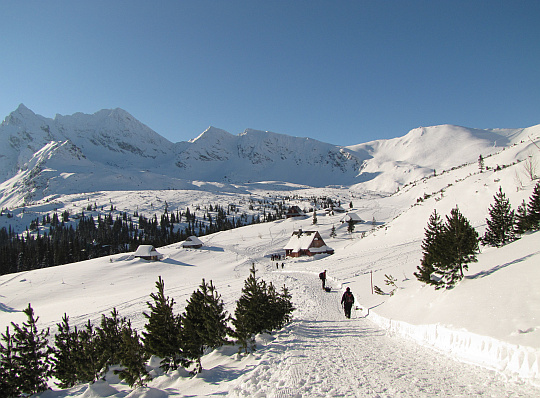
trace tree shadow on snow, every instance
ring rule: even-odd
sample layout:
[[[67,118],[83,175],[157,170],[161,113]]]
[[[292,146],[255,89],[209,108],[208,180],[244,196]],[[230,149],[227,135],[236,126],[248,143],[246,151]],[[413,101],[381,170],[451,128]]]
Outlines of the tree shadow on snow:
[[[6,312],[11,313],[20,312],[22,311],[17,310],[2,303],[0,303],[0,312]]]
[[[485,277],[490,275],[498,271],[507,267],[524,261],[539,254],[540,254],[540,251],[533,253],[523,257],[517,259],[510,262],[498,265],[488,270],[485,270],[477,273],[473,275],[465,276],[465,279],[476,279]]]

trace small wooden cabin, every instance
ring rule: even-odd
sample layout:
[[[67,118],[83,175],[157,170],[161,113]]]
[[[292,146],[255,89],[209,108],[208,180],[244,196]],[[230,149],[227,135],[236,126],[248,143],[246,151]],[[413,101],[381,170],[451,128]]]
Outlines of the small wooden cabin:
[[[134,254],[134,257],[136,257],[151,261],[156,261],[160,260],[163,256],[161,253],[157,252],[157,250],[151,245],[140,245]]]
[[[198,237],[194,236],[190,236],[182,243],[182,247],[185,248],[192,248],[197,249],[202,247],[203,245],[203,243]]]
[[[290,257],[311,256],[318,254],[333,254],[334,250],[326,245],[319,232],[317,231],[304,231],[300,230],[294,231],[287,245],[284,247],[286,255]]]

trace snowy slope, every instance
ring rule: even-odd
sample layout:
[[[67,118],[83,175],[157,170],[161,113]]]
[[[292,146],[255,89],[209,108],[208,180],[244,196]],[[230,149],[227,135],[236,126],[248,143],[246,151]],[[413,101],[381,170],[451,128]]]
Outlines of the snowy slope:
[[[121,109],[101,110],[92,115],[78,113],[68,116],[57,115],[52,119],[37,115],[21,104],[16,110],[6,117],[0,126],[0,199],[0,208],[12,208],[41,200],[49,196],[116,190],[165,189],[203,189],[204,182],[211,191],[215,191],[216,183],[228,192],[238,191],[233,185],[265,181],[280,181],[317,187],[333,185],[356,186],[357,191],[392,193],[404,185],[438,171],[466,163],[475,162],[479,155],[488,156],[538,133],[539,126],[515,130],[479,130],[447,125],[416,129],[399,138],[341,147],[307,138],[294,137],[265,131],[247,130],[236,136],[212,126],[190,142],[171,143]],[[69,146],[71,155],[65,153]],[[521,159],[528,155],[523,152]]]
[[[167,294],[175,298],[180,312],[186,300],[203,278],[212,279],[231,313],[252,263],[256,264],[261,276],[279,286],[284,283],[290,288],[297,308],[294,322],[275,336],[262,336],[258,352],[247,357],[234,355],[234,348],[225,348],[204,357],[205,372],[194,379],[182,371],[156,378],[147,389],[132,392],[130,396],[208,396],[214,394],[237,396],[396,396],[406,397],[451,396],[529,397],[538,396],[540,351],[540,298],[537,287],[540,282],[540,232],[530,234],[503,248],[483,248],[477,263],[471,264],[464,280],[453,290],[439,292],[421,285],[413,276],[421,256],[420,246],[429,216],[435,209],[444,216],[456,205],[481,234],[493,197],[500,185],[514,207],[530,197],[535,182],[527,178],[523,162],[515,159],[536,149],[530,141],[518,139],[506,149],[485,158],[486,171],[480,172],[476,162],[452,168],[408,184],[391,196],[366,196],[353,189],[287,187],[299,196],[326,195],[353,203],[355,210],[366,222],[357,226],[353,235],[340,222],[342,215],[326,216],[319,210],[317,227],[312,225],[312,218],[283,220],[223,232],[204,237],[205,247],[201,250],[184,250],[177,244],[157,249],[166,255],[159,264],[136,260],[125,254],[73,264],[0,277],[0,331],[12,321],[22,322],[21,310],[31,301],[43,327],[54,328],[65,311],[74,324],[82,324],[88,319],[98,323],[101,315],[116,307],[121,314],[131,318],[136,328],[143,328],[145,320],[141,315],[159,274],[165,279]],[[305,230],[318,229],[328,245],[335,249],[335,255],[312,258],[287,259],[282,270],[270,261],[270,255],[281,251],[293,231],[301,227]],[[79,396],[106,396],[104,391],[125,397],[130,388],[113,380],[107,385],[79,386],[67,392],[49,392],[50,397]],[[133,208],[166,193],[138,192],[137,196],[118,193],[113,200],[121,208]],[[352,320],[343,319],[338,301],[345,286],[350,286],[356,297],[358,307]],[[253,195],[269,196],[291,193],[278,184],[247,185]],[[384,282],[386,273],[395,277],[399,288],[393,296],[371,295],[371,282],[389,292]],[[199,199],[196,191],[177,191],[168,194],[183,197],[176,205],[194,205]],[[317,275],[323,269],[327,270],[333,293],[322,293]],[[329,237],[332,226],[336,226],[337,238]],[[110,194],[101,193],[104,203]],[[39,210],[30,206],[27,211]]]

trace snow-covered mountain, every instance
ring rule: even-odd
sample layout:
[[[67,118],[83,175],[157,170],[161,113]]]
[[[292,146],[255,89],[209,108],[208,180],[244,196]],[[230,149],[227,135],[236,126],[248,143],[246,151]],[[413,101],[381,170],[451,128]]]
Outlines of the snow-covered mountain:
[[[122,109],[102,110],[92,115],[79,113],[69,116],[58,115],[53,119],[37,115],[21,104],[16,110],[6,117],[0,126],[0,182],[0,208],[21,206],[51,196],[88,192],[151,189],[202,189],[227,192],[241,192],[241,184],[263,181],[280,181],[317,187],[334,185],[355,186],[359,190],[368,190],[389,193],[410,182],[448,168],[475,161],[480,155],[487,156],[520,141],[526,140],[528,135],[538,132],[539,126],[526,129],[478,130],[448,125],[414,129],[403,137],[343,147],[310,139],[248,129],[236,136],[212,126],[189,142],[171,143]]]
[[[429,216],[436,210],[444,218],[456,205],[481,235],[485,229],[488,210],[499,187],[507,194],[513,209],[531,196],[538,174],[540,126],[516,130],[477,130],[449,125],[415,129],[402,137],[345,147],[250,130],[238,137],[212,127],[193,141],[160,146],[156,135],[135,122],[124,141],[116,129],[103,134],[97,127],[110,122],[91,122],[68,131],[22,108],[6,119],[0,131],[2,163],[9,154],[19,166],[1,186],[4,203],[56,194],[58,198],[12,210],[9,216],[0,217],[0,225],[22,232],[31,220],[52,212],[77,212],[93,203],[102,208],[114,203],[114,214],[135,209],[148,216],[161,211],[166,202],[170,209],[205,208],[212,204],[237,203],[241,212],[250,210],[250,199],[283,198],[293,196],[287,203],[316,208],[319,223],[314,226],[312,213],[305,217],[251,225],[201,237],[205,245],[201,250],[183,249],[179,243],[158,248],[165,258],[155,264],[124,253],[88,261],[0,276],[0,331],[13,322],[24,322],[23,310],[30,302],[40,318],[40,327],[54,330],[65,312],[79,328],[89,320],[95,324],[115,307],[140,331],[144,329],[146,304],[159,275],[166,281],[166,291],[178,304],[178,312],[203,278],[214,281],[231,314],[253,263],[265,280],[289,287],[296,309],[293,322],[275,334],[259,336],[257,353],[237,356],[235,347],[224,347],[203,356],[204,373],[194,378],[182,369],[165,374],[157,373],[149,386],[132,390],[111,373],[106,381],[43,393],[48,398],[124,396],[128,397],[203,396],[302,396],[421,397],[444,396],[538,397],[540,389],[540,311],[539,232],[528,233],[503,248],[482,247],[477,263],[471,263],[463,280],[454,289],[437,291],[418,282],[413,274],[422,256],[421,244]],[[282,183],[226,184],[223,180],[257,175],[240,167],[273,164],[277,176],[290,164],[296,164],[279,178],[308,177],[308,170],[327,170],[320,156],[295,157],[311,148],[338,152],[352,163],[335,160],[333,172],[346,179],[350,164],[359,164],[347,186],[337,186],[334,179],[319,188]],[[271,255],[282,252],[294,230],[317,229],[336,254],[286,259],[277,269]],[[311,198],[325,196],[355,205],[352,210],[365,220],[349,234],[340,214],[326,214]],[[357,298],[353,319],[345,319],[338,302],[345,287],[350,287]],[[317,273],[326,268],[331,293],[321,291]],[[387,275],[396,278],[396,290],[390,296]],[[372,285],[382,287],[386,295],[373,294]],[[215,181],[200,182],[194,176],[215,177]],[[363,195],[368,189],[393,195]],[[478,156],[483,155],[485,168],[479,171]],[[67,117],[95,120],[91,114]],[[23,113],[36,122],[25,126]],[[42,127],[43,120],[50,124],[48,133]],[[145,162],[147,154],[156,154],[153,160]],[[120,189],[127,186],[137,187],[129,192]],[[186,187],[181,191],[161,188]],[[24,189],[34,190],[30,197]]]

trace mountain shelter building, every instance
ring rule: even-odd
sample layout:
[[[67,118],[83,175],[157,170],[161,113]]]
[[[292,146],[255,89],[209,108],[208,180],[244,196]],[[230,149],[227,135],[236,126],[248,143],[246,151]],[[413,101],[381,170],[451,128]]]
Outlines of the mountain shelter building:
[[[300,228],[298,231],[294,231],[288,243],[284,248],[286,255],[290,257],[311,256],[318,254],[334,254],[334,250],[326,245],[319,232],[317,231],[302,231]]]
[[[306,215],[299,207],[295,205],[296,206],[291,206],[286,214],[286,218],[297,217],[301,217]]]
[[[347,223],[352,221],[353,224],[357,224],[362,223],[364,222],[357,213],[348,212],[341,220],[341,223]]]
[[[203,245],[203,243],[198,237],[194,236],[190,236],[182,243],[182,247],[185,248],[192,248],[197,249],[202,247]]]
[[[153,261],[157,261],[164,257],[163,256],[163,255],[156,250],[153,245],[140,245],[134,254],[134,257],[138,257],[146,260]]]

